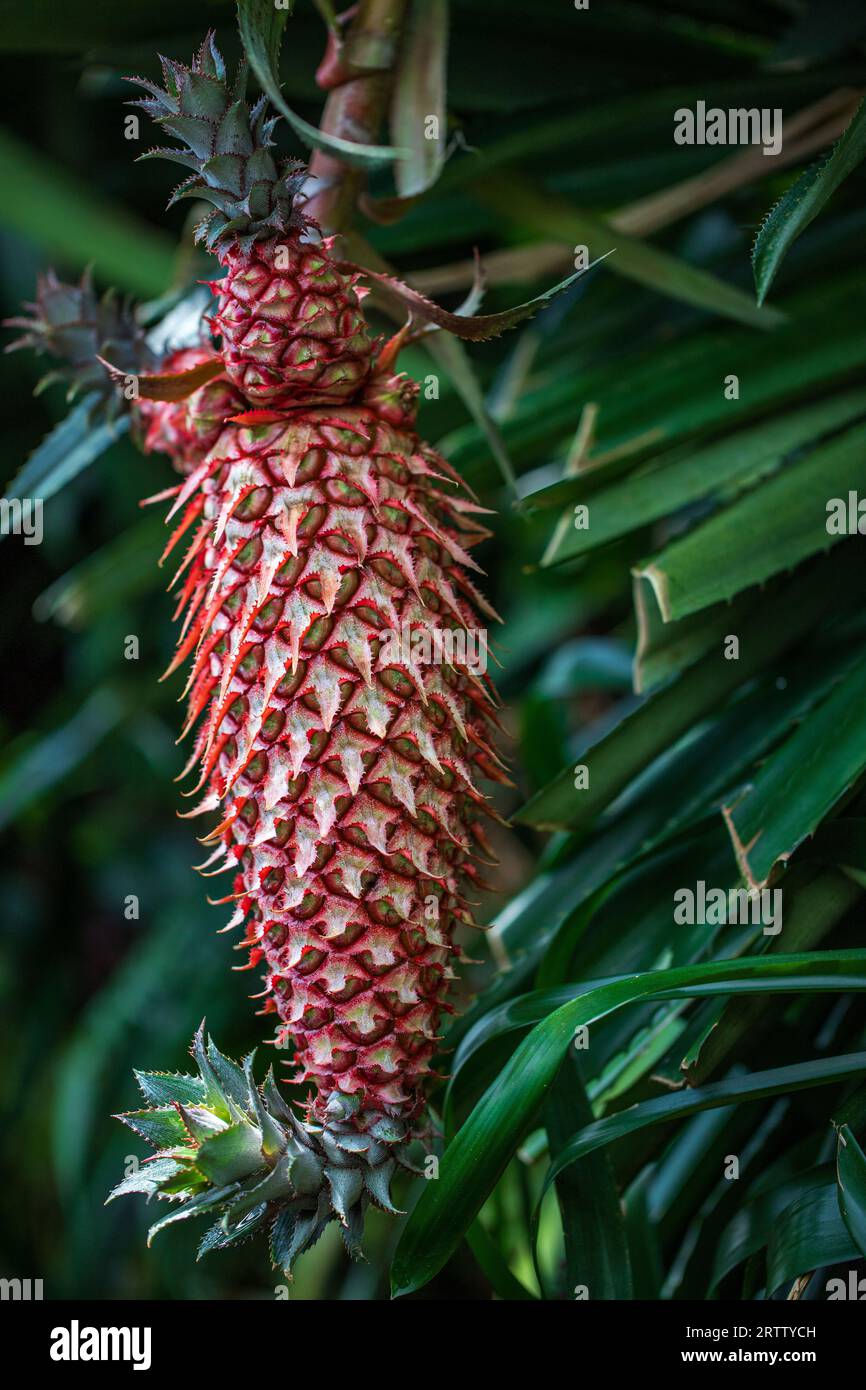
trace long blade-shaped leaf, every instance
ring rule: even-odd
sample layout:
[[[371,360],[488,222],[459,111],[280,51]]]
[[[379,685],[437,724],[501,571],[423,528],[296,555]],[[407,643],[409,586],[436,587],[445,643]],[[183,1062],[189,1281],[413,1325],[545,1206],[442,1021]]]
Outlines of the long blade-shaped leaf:
[[[572,1164],[610,1143],[647,1126],[672,1121],[710,1109],[772,1097],[798,1090],[837,1082],[846,1078],[866,1075],[866,1051],[751,1073],[734,1075],[720,1082],[663,1095],[588,1124],[571,1138],[554,1159],[545,1180],[545,1190]]]
[[[828,533],[828,500],[845,499],[866,482],[866,427],[861,422],[763,481],[636,569],[635,573],[651,582],[663,618],[674,621],[716,603],[727,600],[751,586],[762,583],[775,574],[791,570],[805,558],[841,541],[839,532]],[[742,537],[760,535],[761,545],[743,547]]]
[[[788,858],[815,828],[866,767],[866,660],[865,656],[785,743],[758,771],[751,786],[735,804],[724,811],[742,873],[752,887],[764,887],[776,863]]]
[[[89,395],[82,400],[72,412],[53,429],[36,449],[6,489],[6,499],[40,498],[43,502],[53,496],[94,461],[128,430],[129,424],[127,416],[112,422],[94,423],[91,415],[97,396]]]
[[[767,1249],[767,1293],[771,1294],[799,1276],[819,1268],[859,1258],[860,1252],[840,1214],[835,1183],[831,1182],[806,1193],[790,1205],[776,1221]]]
[[[334,136],[311,125],[288,106],[282,96],[276,70],[283,29],[288,15],[286,10],[276,8],[272,0],[237,0],[239,26],[245,50],[256,77],[273,104],[307,145],[334,155],[348,163],[370,168],[387,163],[408,153],[393,147],[368,145]]]
[[[775,310],[760,308],[742,291],[646,242],[616,232],[600,218],[582,209],[573,208],[513,177],[487,176],[475,188],[482,199],[504,214],[547,235],[562,237],[567,246],[586,245],[593,259],[616,249],[617,254],[611,258],[611,270],[664,294],[738,322],[766,329],[773,328],[784,321],[784,315]]]
[[[555,551],[550,546],[542,561],[546,565],[585,553],[705,497],[723,498],[754,484],[763,475],[773,472],[790,452],[866,413],[866,391],[860,388],[757,423],[697,450],[678,451],[669,460],[665,457],[602,488],[593,485],[593,470],[575,479],[572,500],[587,504],[590,523],[580,529],[571,524],[562,534]],[[775,514],[770,494],[763,504],[772,518]],[[710,555],[703,568],[713,569],[717,557]],[[833,483],[838,493],[845,489],[842,478]],[[826,514],[819,508],[816,518],[822,525]],[[732,527],[738,523],[736,513],[731,514]],[[744,555],[738,550],[735,557],[740,564]]]
[[[818,214],[838,187],[866,156],[866,101],[864,101],[826,160],[806,170],[773,207],[759,230],[752,252],[752,262],[757,292],[758,304],[762,304],[781,263],[792,243]]]
[[[403,1232],[392,1270],[393,1293],[403,1295],[423,1286],[445,1264],[506,1167],[549,1090],[576,1030],[636,1000],[758,992],[866,991],[866,951],[844,951],[766,959],[747,958],[653,971],[597,987],[555,1010],[525,1038],[444,1154],[437,1182],[427,1184]]]
[[[866,1157],[848,1125],[844,1125],[839,1128],[837,1148],[837,1179],[839,1210],[847,1228],[864,1258],[866,1258]]]
[[[551,1155],[559,1179],[556,1184],[565,1244],[567,1287],[571,1298],[575,1288],[582,1285],[590,1299],[628,1299],[633,1295],[625,1222],[612,1167],[606,1155],[595,1154],[579,1172],[565,1172],[568,1165],[560,1163],[572,1124],[589,1122],[592,1116],[576,1052],[571,1048],[558,1075],[545,1110],[545,1117]]]
[[[407,149],[407,157],[395,164],[395,180],[400,198],[416,197],[434,184],[444,164],[446,143],[446,67],[448,36],[448,0],[413,0],[396,73],[391,111],[391,129],[395,146]]]
[[[565,769],[517,813],[516,820],[544,828],[581,828],[588,825],[642,771],[743,683],[776,660],[826,612],[826,592],[833,591],[832,575],[846,576],[844,581],[859,589],[858,566],[849,547],[841,547],[823,562],[831,585],[826,590],[813,571],[804,573],[754,607],[739,631],[741,657],[736,661],[726,660],[721,647],[709,653],[672,684],[652,696],[580,756],[580,764],[588,769],[588,778],[576,779],[572,766]]]

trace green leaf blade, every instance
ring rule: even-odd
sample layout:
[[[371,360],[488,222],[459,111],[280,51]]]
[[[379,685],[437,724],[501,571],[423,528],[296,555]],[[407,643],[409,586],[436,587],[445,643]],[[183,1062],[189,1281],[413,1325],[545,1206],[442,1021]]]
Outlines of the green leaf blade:
[[[763,303],[775,276],[790,246],[820,212],[839,186],[866,156],[866,100],[864,100],[826,160],[807,169],[773,207],[759,230],[752,252],[752,262],[759,305]]]
[[[866,952],[842,951],[764,959],[757,957],[649,972],[592,988],[550,1014],[524,1039],[449,1146],[440,1165],[439,1178],[426,1186],[403,1232],[392,1269],[392,1290],[395,1297],[415,1291],[427,1283],[446,1263],[500,1177],[550,1089],[562,1059],[576,1029],[636,1000],[772,991],[866,991]]]
[[[842,1125],[838,1131],[837,1154],[837,1185],[839,1209],[846,1226],[862,1256],[866,1259],[866,1156],[848,1125]]]

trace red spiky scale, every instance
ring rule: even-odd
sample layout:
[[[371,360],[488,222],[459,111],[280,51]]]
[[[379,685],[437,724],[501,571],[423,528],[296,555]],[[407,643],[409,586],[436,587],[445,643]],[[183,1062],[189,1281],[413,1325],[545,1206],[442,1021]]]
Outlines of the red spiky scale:
[[[138,414],[143,427],[141,446],[145,452],[162,452],[169,455],[178,471],[188,475],[198,466],[218,439],[226,419],[243,406],[242,398],[226,377],[222,376],[200,387],[185,399],[175,402],[142,399],[139,403]],[[176,350],[166,358],[161,369],[166,373],[182,373],[214,358],[213,348],[201,346]],[[176,495],[186,499],[182,487]]]
[[[418,659],[412,638],[477,623],[465,593],[466,547],[484,534],[443,483],[448,470],[411,432],[411,387],[376,380],[361,403],[301,409],[256,427],[228,423],[196,476],[207,536],[200,542],[183,591],[191,621],[180,651],[194,656],[189,696],[191,721],[202,715],[196,750],[204,799],[193,814],[222,807],[221,823],[203,840],[223,846],[223,867],[236,866],[235,925],[245,921],[251,962],[267,964],[266,1011],[275,1008],[293,1039],[297,1079],[316,1085],[315,1113],[323,1114],[333,1092],[358,1097],[361,1116],[377,1110],[412,1119],[419,1113],[457,952],[453,938],[458,923],[471,920],[462,891],[484,801],[473,780],[493,764],[488,737],[494,702],[483,673]]]
[[[220,300],[212,325],[222,338],[222,353],[229,378],[255,407],[285,407],[346,400],[355,396],[369,373],[372,349],[356,288],[357,276],[343,273],[329,256],[329,242],[306,243],[297,228],[281,239],[256,242],[247,253],[234,246],[220,253],[227,276],[212,285]]]
[[[196,729],[186,773],[198,773],[189,817],[213,816],[204,871],[230,874],[231,928],[242,927],[248,969],[266,970],[262,1012],[275,1014],[293,1051],[294,1079],[316,1088],[299,1139],[305,1179],[296,1185],[293,1168],[268,1174],[268,1214],[290,1244],[285,1264],[335,1217],[355,1253],[368,1201],[392,1210],[388,1182],[417,1127],[456,964],[463,959],[454,932],[473,921],[464,890],[482,885],[473,857],[487,806],[475,783],[479,774],[503,777],[491,741],[496,699],[486,677],[486,642],[472,655],[479,611],[494,616],[469,579],[471,546],[483,536],[477,502],[461,494],[454,470],[414,434],[415,385],[391,372],[409,327],[384,346],[374,371],[357,270],[338,263],[301,208],[303,169],[276,156],[266,101],[244,105],[245,69],[231,84],[211,34],[190,64],[164,63],[165,90],[146,80],[140,104],[184,149],[164,152],[194,171],[174,196],[198,195],[213,206],[197,231],[225,268],[212,320],[224,372],[178,406],[144,404],[147,448],[167,448],[185,479],[167,494],[174,531],[166,553],[191,534],[176,577],[182,636],[170,671],[189,661],[185,734]],[[198,365],[189,355],[165,366],[177,373]],[[260,1122],[261,1106],[250,1092],[250,1121]],[[201,1036],[194,1047],[205,1078]],[[454,633],[471,645],[453,650]]]

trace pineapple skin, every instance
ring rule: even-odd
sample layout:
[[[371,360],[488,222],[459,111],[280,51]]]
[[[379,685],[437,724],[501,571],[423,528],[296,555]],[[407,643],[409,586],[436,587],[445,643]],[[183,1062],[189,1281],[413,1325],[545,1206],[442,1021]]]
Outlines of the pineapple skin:
[[[373,348],[360,304],[365,291],[358,287],[359,273],[344,273],[330,256],[334,240],[302,241],[296,232],[286,236],[255,242],[246,251],[232,243],[219,256],[227,274],[211,285],[219,300],[212,327],[222,337],[222,354],[228,376],[253,406],[285,408],[348,400],[358,394],[370,371]]]
[[[487,534],[449,466],[413,433],[415,384],[380,373],[356,404],[296,409],[262,424],[227,424],[209,452],[179,488],[170,515],[181,517],[174,539],[193,533],[180,571],[184,628],[173,670],[190,657],[188,731],[198,726],[188,770],[199,767],[197,815],[219,813],[219,824],[203,841],[215,847],[204,870],[232,872],[232,927],[244,927],[250,968],[266,968],[263,1012],[278,1014],[277,1044],[293,1047],[293,1080],[315,1088],[308,1118],[326,1124],[332,1097],[352,1098],[351,1124],[362,1133],[384,1115],[415,1127],[424,1110],[424,1091],[457,959],[456,927],[472,920],[464,893],[479,875],[472,854],[485,842],[480,823],[486,805],[475,781],[503,776],[490,744],[495,705],[491,684],[477,669],[418,661],[411,640],[395,645],[388,635],[478,628],[478,611],[493,615],[469,579],[470,547]]]
[[[163,401],[144,398],[138,401],[134,418],[140,447],[146,453],[160,452],[168,455],[178,473],[188,474],[199,465],[218,440],[227,419],[247,408],[243,397],[224,375],[196,389],[189,397],[176,401]],[[166,374],[179,375],[214,359],[214,348],[202,345],[177,350],[169,354],[161,363],[161,371]]]

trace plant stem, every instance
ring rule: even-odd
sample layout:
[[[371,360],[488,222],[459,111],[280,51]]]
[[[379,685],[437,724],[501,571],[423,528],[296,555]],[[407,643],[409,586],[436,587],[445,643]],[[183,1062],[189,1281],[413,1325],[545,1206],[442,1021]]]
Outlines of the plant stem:
[[[388,105],[408,0],[360,0],[344,39],[329,43],[329,53],[318,74],[320,83],[331,89],[322,117],[321,130],[340,138],[365,144],[374,143]],[[342,230],[347,225],[365,179],[364,171],[326,152],[314,151],[307,188],[311,191],[304,210],[329,234]]]

